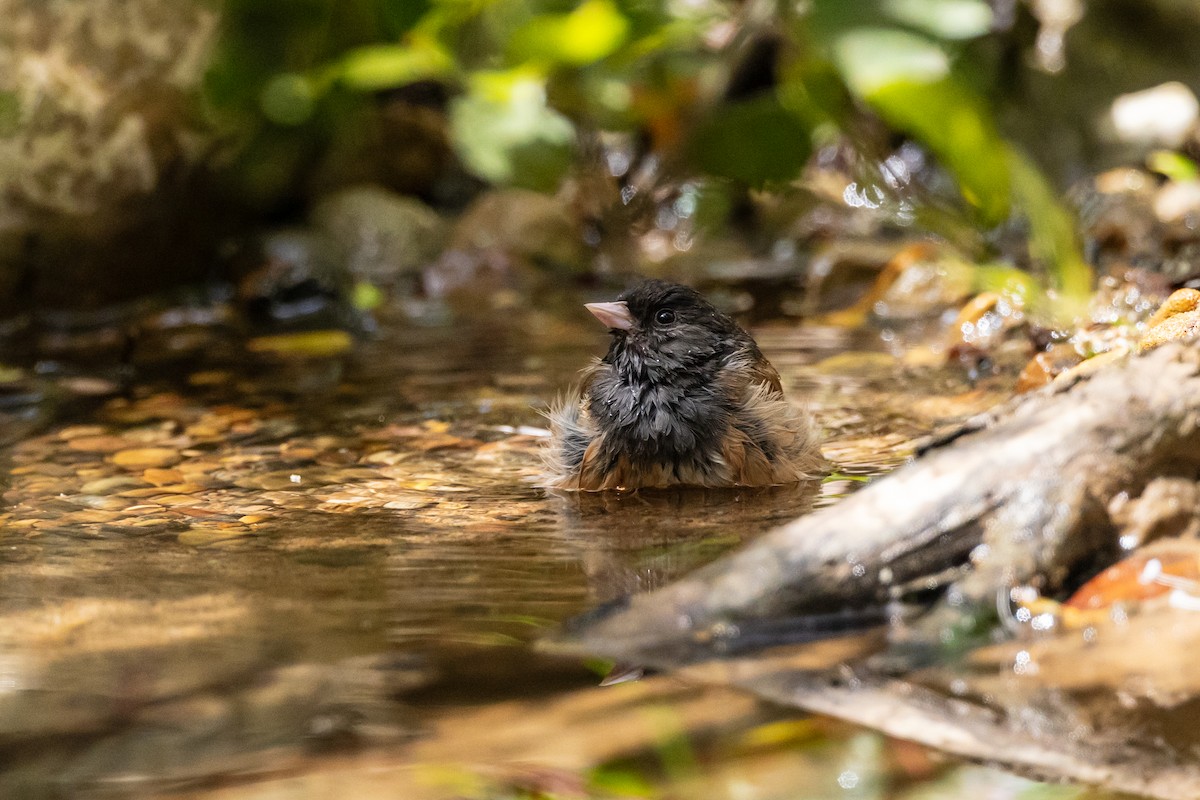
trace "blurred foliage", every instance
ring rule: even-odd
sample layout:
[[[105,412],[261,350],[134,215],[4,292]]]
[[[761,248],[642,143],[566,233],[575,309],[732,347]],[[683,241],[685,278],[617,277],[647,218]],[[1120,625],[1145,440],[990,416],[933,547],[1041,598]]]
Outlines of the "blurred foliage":
[[[227,0],[226,33],[208,83],[208,108],[239,145],[231,169],[243,198],[265,207],[296,194],[315,160],[336,141],[353,137],[381,94],[424,80],[449,87],[449,129],[454,152],[469,171],[489,182],[549,190],[557,186],[575,162],[582,135],[606,130],[635,133],[658,158],[666,174],[754,188],[781,186],[799,177],[815,147],[839,131],[850,131],[866,112],[928,148],[957,179],[967,211],[981,227],[996,226],[1017,211],[1028,221],[1033,256],[1067,294],[1087,291],[1091,275],[1078,254],[1073,222],[1037,168],[1000,134],[986,97],[996,72],[979,43],[993,35],[993,7],[985,0],[817,0],[798,4],[760,0],[252,0]],[[765,52],[756,77],[748,67]]]
[[[1151,171],[1161,174],[1169,180],[1179,182],[1197,180],[1200,176],[1200,169],[1194,160],[1178,152],[1166,150],[1158,150],[1150,153],[1147,158],[1147,166]]]

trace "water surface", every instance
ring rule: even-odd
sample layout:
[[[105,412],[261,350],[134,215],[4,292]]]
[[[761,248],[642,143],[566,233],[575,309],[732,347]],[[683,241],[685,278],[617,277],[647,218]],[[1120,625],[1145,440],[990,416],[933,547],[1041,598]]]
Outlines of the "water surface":
[[[469,740],[453,723],[500,711],[504,704],[617,691],[591,688],[614,666],[540,655],[529,644],[587,608],[661,584],[897,465],[935,424],[983,408],[994,396],[945,371],[908,368],[884,352],[877,336],[783,323],[755,331],[794,400],[806,403],[822,422],[840,477],[807,486],[720,492],[676,491],[578,497],[536,489],[544,408],[605,345],[605,334],[577,313],[486,315],[469,323],[423,327],[386,320],[378,335],[339,355],[287,354],[243,344],[230,330],[178,315],[140,335],[126,364],[98,360],[89,368],[45,364],[25,377],[35,399],[10,405],[12,440],[5,450],[4,505],[0,511],[0,753],[6,765],[0,787],[32,796],[134,794],[242,783],[265,774],[303,774],[339,754],[372,754],[391,763],[421,763],[414,741],[452,760],[453,742]],[[727,737],[796,717],[750,704]],[[848,728],[821,746],[858,748]],[[85,396],[69,393],[84,375],[101,383]],[[791,732],[782,740],[825,741],[827,733]],[[554,742],[561,722],[546,721],[541,735]]]

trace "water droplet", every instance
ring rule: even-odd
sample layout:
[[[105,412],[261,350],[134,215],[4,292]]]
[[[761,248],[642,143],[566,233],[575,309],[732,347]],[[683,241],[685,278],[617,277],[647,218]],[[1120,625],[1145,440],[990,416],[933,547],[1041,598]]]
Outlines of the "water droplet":
[[[1044,613],[1038,615],[1031,620],[1031,627],[1037,631],[1045,631],[1053,629],[1056,623],[1054,615],[1050,613]]]
[[[1013,670],[1016,675],[1032,675],[1037,673],[1037,667],[1028,651],[1022,650],[1017,653],[1014,660]]]
[[[1148,585],[1156,581],[1163,573],[1163,566],[1159,559],[1155,558],[1147,561],[1138,577],[1138,583],[1142,585]]]

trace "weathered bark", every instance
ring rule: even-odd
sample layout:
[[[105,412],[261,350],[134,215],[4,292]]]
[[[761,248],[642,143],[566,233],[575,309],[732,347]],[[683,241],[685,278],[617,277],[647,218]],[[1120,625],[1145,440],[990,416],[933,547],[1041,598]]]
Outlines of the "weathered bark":
[[[976,762],[1002,767],[1034,779],[1082,783],[1164,800],[1195,800],[1200,797],[1200,768],[1184,749],[1169,747],[1159,736],[1147,735],[1144,725],[1117,717],[1101,721],[1087,707],[1063,698],[1014,712],[971,697],[959,698],[906,681],[861,671],[852,677],[843,675],[761,663],[716,662],[695,669],[691,675],[706,682],[740,686],[772,701],[847,720]],[[1186,721],[1194,720],[1194,710],[1181,712]]]
[[[1159,475],[1197,476],[1200,466],[1200,347],[1174,343],[1066,384],[1056,385],[973,424],[965,432],[926,451],[918,459],[839,504],[777,529],[749,546],[663,589],[631,598],[623,607],[605,609],[578,623],[571,645],[636,663],[672,663],[825,632],[846,614],[854,624],[878,616],[888,603],[917,591],[950,585],[946,595],[954,605],[991,603],[995,592],[1028,582],[1053,590],[1084,560],[1101,561],[1115,545],[1106,507],[1120,492],[1135,496],[1150,479]]]

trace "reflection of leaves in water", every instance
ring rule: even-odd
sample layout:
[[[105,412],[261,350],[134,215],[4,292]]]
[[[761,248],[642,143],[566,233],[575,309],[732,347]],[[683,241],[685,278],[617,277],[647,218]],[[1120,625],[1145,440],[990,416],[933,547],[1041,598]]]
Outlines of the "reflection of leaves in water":
[[[863,475],[857,475],[847,474],[834,471],[822,479],[822,483],[829,483],[839,481],[849,481],[863,483],[869,482],[873,476]]]
[[[662,768],[670,780],[680,781],[699,773],[696,755],[689,739],[686,723],[674,709],[667,705],[645,707],[643,712],[651,729],[657,732],[654,748],[661,762]]]
[[[588,785],[593,790],[624,797],[655,797],[657,793],[654,784],[644,775],[634,768],[614,764],[596,767],[588,774]]]

